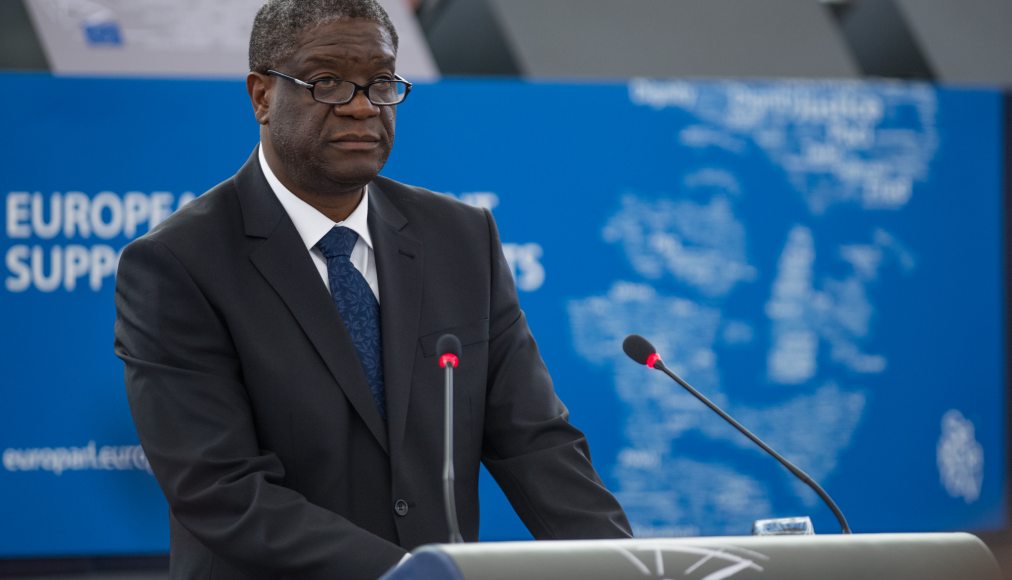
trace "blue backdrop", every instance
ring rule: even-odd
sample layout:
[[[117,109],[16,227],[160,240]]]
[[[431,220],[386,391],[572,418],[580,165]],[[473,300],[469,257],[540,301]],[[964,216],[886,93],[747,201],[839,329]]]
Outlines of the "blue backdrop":
[[[1003,232],[1001,98],[997,91],[941,89],[924,85],[804,82],[633,82],[607,84],[534,84],[512,81],[450,81],[418,87],[399,111],[398,142],[384,174],[489,207],[497,218],[530,322],[573,420],[590,438],[595,463],[642,535],[742,534],[755,518],[810,514],[818,532],[834,532],[837,524],[816,497],[675,385],[625,358],[619,346],[626,333],[644,334],[657,345],[670,366],[824,484],[858,532],[990,529],[1005,525]],[[256,145],[257,130],[242,82],[58,79],[42,75],[1,75],[0,195],[3,199],[0,387],[4,403],[0,425],[0,556],[157,553],[167,549],[166,506],[140,450],[125,401],[121,365],[111,352],[115,258],[123,245],[238,168]],[[529,537],[489,480],[483,480],[482,538],[491,540]]]

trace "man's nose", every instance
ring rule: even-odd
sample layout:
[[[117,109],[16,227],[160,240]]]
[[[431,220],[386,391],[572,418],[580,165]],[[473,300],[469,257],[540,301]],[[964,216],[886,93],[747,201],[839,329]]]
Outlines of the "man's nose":
[[[379,115],[380,107],[374,104],[368,99],[364,90],[357,90],[351,101],[342,105],[336,105],[332,108],[336,114],[344,116],[350,116],[354,118],[367,118]]]

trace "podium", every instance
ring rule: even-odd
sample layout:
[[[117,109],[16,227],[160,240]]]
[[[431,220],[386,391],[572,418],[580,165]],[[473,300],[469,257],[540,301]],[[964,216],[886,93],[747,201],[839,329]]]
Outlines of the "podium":
[[[800,536],[713,537],[667,539],[590,540],[452,544],[424,546],[414,551],[410,559],[384,576],[382,580],[563,580],[567,579],[598,580],[652,579],[737,580],[763,579],[778,580],[889,580],[1002,580],[994,557],[981,540],[967,533],[927,533]]]

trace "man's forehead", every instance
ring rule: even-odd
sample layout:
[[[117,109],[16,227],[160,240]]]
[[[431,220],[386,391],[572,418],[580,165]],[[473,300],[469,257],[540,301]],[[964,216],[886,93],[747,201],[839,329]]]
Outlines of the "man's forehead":
[[[366,43],[382,45],[393,51],[393,42],[390,32],[381,23],[367,19],[339,17],[303,28],[297,35],[295,43],[296,46],[308,47],[318,43],[326,44],[338,39],[350,43]]]
[[[303,64],[319,64],[323,65],[346,64],[360,64],[393,65],[396,55],[389,32],[381,24],[369,20],[341,18],[319,24],[303,30],[298,37],[290,60]]]
[[[340,46],[332,46],[330,51],[322,52],[325,47],[321,47],[321,52],[315,52],[304,54],[296,60],[300,63],[309,66],[333,66],[351,63],[356,64],[368,63],[378,66],[392,66],[395,62],[395,57],[387,54],[364,55]]]

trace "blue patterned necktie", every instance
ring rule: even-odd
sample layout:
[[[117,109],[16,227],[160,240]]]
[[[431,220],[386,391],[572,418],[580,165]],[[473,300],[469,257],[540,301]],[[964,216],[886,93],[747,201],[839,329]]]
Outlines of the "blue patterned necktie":
[[[369,384],[372,396],[382,417],[386,418],[385,397],[378,302],[366,280],[350,261],[350,256],[359,236],[349,228],[338,226],[331,229],[317,244],[327,262],[330,291],[345,325],[351,337]]]

